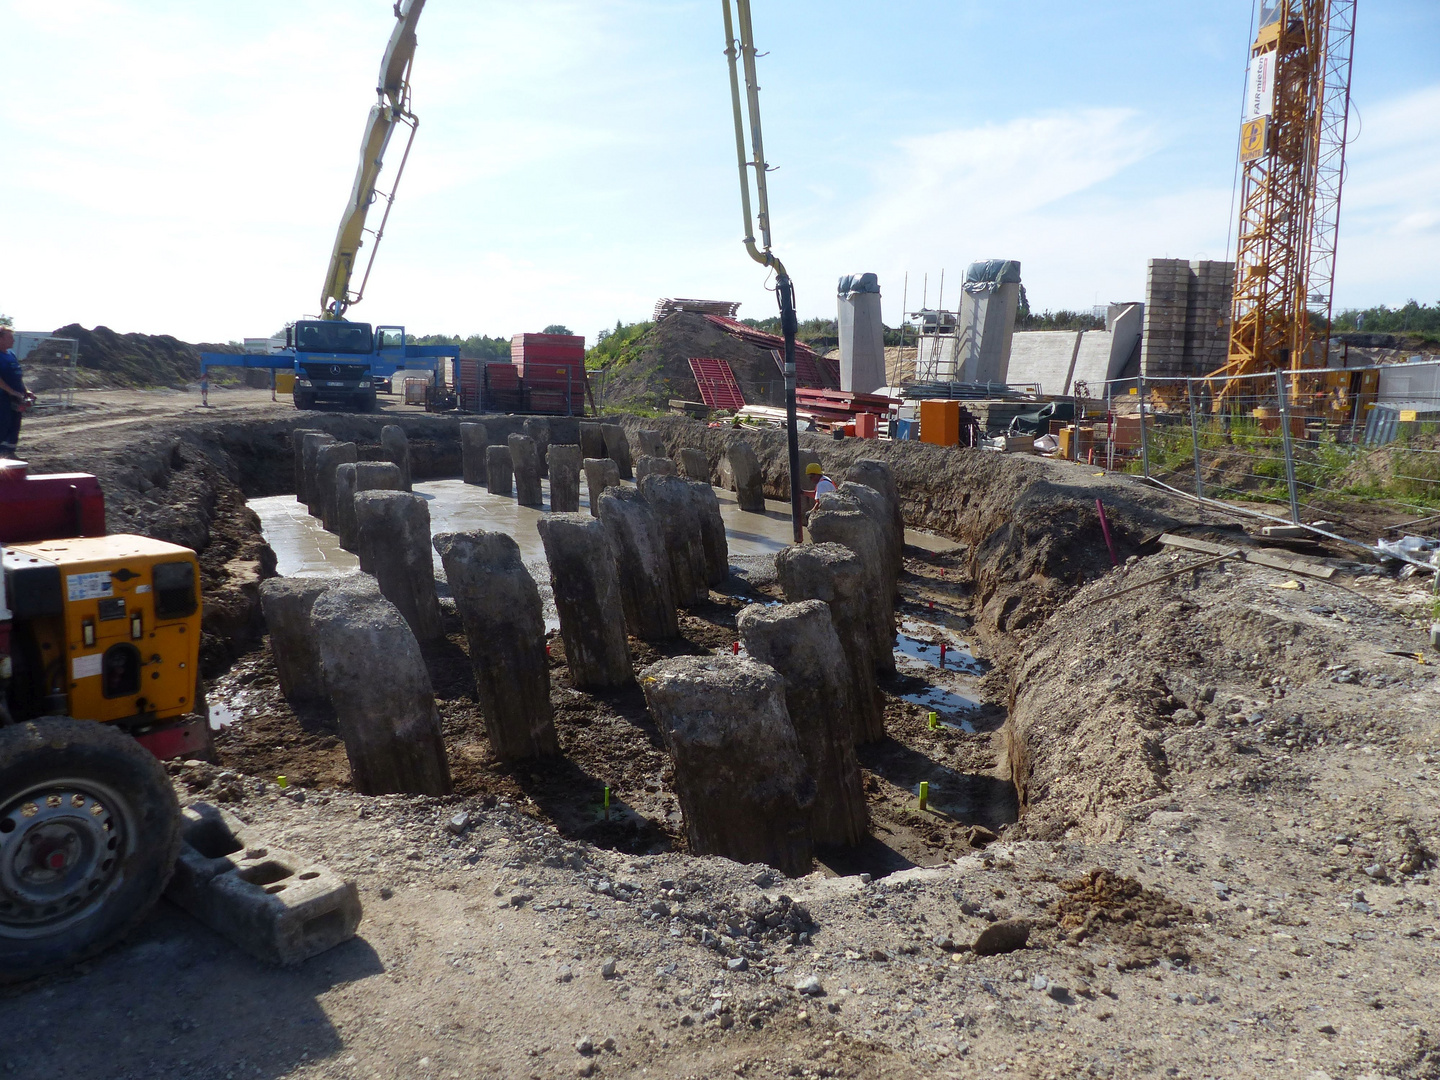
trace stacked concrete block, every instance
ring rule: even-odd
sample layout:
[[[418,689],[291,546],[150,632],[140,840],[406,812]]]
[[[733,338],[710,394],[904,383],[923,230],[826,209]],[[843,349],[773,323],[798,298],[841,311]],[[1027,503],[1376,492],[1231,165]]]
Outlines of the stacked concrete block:
[[[558,746],[549,694],[550,684],[542,604],[536,584],[524,564],[516,541],[507,534],[495,532],[440,534],[433,543],[442,560],[467,638],[479,704],[493,752],[504,761],[556,754]]]
[[[1183,378],[1205,375],[1224,363],[1228,343],[1234,264],[1220,261],[1190,261],[1174,259],[1151,259],[1148,266],[1141,350],[1141,373],[1147,378]]]
[[[637,489],[616,487],[602,491],[598,501],[599,518],[604,527],[614,555],[626,625],[633,636],[650,641],[673,639],[680,633],[663,531],[651,505]]]
[[[666,457],[657,457],[647,454],[643,454],[636,460],[634,469],[636,483],[642,481],[644,477],[653,473],[667,475],[677,475],[676,464]]]
[[[602,424],[601,428],[605,447],[605,456],[616,462],[621,480],[631,480],[633,476],[631,451],[628,438],[623,428],[618,424]]]
[[[785,681],[786,706],[803,756],[817,789],[811,816],[812,836],[817,844],[856,845],[866,836],[867,814],[859,764],[853,747],[860,720],[852,679],[847,678],[846,659],[827,604],[817,599],[773,608],[755,605],[742,610],[737,621],[740,638],[750,658],[774,668]]]
[[[322,525],[328,532],[337,532],[336,468],[343,463],[355,463],[358,459],[358,447],[352,442],[325,444],[316,451],[314,479],[320,506]]]
[[[383,596],[398,608],[420,642],[431,642],[443,636],[443,624],[436,591],[431,546],[430,516],[427,502],[420,495],[399,491],[373,490],[358,492],[354,498],[362,570],[374,576]]]
[[[743,511],[764,513],[765,501],[762,470],[757,455],[748,442],[742,439],[736,439],[726,448],[726,459],[731,473],[739,507]]]
[[[313,517],[321,517],[321,504],[315,476],[316,460],[320,447],[337,442],[334,436],[323,432],[307,432],[302,438],[302,491],[308,512]]]
[[[509,497],[512,493],[513,463],[509,447],[505,445],[488,445],[485,450],[486,486],[489,494]]]
[[[462,463],[462,479],[465,484],[483,486],[487,485],[486,454],[489,443],[488,431],[484,423],[475,422],[460,424]]]
[[[816,792],[785,704],[785,682],[773,668],[745,658],[726,656],[688,656],[661,661],[644,670],[641,681],[648,705],[672,757],[678,796],[692,853],[717,855],[743,863],[762,862],[792,877],[809,873],[814,852],[809,819]]]
[[[535,441],[527,435],[512,434],[508,438],[508,449],[510,454],[515,484],[516,501],[521,506],[538,507],[543,506],[543,490],[541,482],[539,456]]]
[[[549,566],[552,588],[573,686],[577,689],[607,689],[629,684],[633,679],[620,585],[614,556],[601,521],[583,514],[549,514],[537,523]]]
[[[305,464],[305,435],[325,435],[326,433],[313,429],[296,429],[291,432],[290,437],[293,454],[294,483],[297,502],[308,505]]]
[[[601,424],[581,421],[579,425],[579,444],[583,459],[602,458],[606,456],[604,435]]]
[[[587,484],[589,511],[592,516],[598,517],[598,503],[601,492],[609,487],[616,487],[620,485],[620,476],[618,466],[613,460],[603,457],[586,457],[582,462]]]
[[[709,484],[712,476],[708,458],[704,451],[694,448],[682,448],[679,452],[681,465],[683,474],[689,479]]]
[[[382,452],[387,460],[399,468],[401,476],[401,490],[411,491],[413,487],[409,444],[404,429],[397,425],[386,425],[382,428],[380,440]]]
[[[573,513],[579,511],[579,499],[581,464],[580,449],[577,445],[561,444],[552,444],[547,452],[550,489],[550,507],[553,513]]]
[[[319,650],[311,626],[311,610],[317,598],[336,582],[333,578],[276,577],[260,583],[260,598],[281,691],[292,702],[324,702],[326,698]]]
[[[652,507],[663,532],[675,602],[685,608],[707,603],[709,598],[708,581],[709,575],[697,497],[692,492],[693,482],[676,477],[653,474],[642,480],[639,490]]]
[[[853,549],[838,543],[820,543],[787,547],[777,554],[777,575],[787,603],[794,604],[809,600],[822,600],[829,606],[833,623],[846,657],[845,670],[836,676],[850,676],[855,703],[855,742],[865,743],[884,738],[883,703],[876,679],[875,638],[871,631],[874,609],[871,574]]]
[[[523,433],[534,441],[539,464],[539,475],[544,479],[548,474],[548,450],[551,443],[552,435],[550,421],[543,417],[530,417],[525,419],[523,427]]]
[[[342,548],[354,552],[358,550],[359,537],[353,497],[358,491],[373,490],[404,490],[403,476],[399,467],[390,462],[358,462],[341,464],[336,471],[336,534]]]
[[[446,795],[452,791],[448,763],[429,674],[414,634],[396,606],[383,597],[366,575],[357,575],[329,588],[314,601],[310,616],[322,666],[326,693],[334,707],[356,791],[369,795],[396,793]],[[382,493],[400,498],[419,498],[405,493]]]

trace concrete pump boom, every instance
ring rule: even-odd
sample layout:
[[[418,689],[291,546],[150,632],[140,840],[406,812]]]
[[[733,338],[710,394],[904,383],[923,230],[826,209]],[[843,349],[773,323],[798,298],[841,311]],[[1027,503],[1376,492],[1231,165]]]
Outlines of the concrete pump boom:
[[[343,319],[349,306],[361,300],[418,124],[418,118],[411,112],[409,76],[416,46],[415,27],[426,0],[399,0],[394,7],[396,23],[383,57],[377,89],[377,103],[371,108],[362,141],[360,159],[350,197],[339,226],[322,293],[321,310],[325,319]],[[378,192],[377,183],[387,146],[397,125],[410,129],[405,150],[388,193]],[[375,236],[359,288],[352,294],[349,288],[366,232]],[[368,211],[378,196],[383,196],[387,204],[378,229],[365,228]]]

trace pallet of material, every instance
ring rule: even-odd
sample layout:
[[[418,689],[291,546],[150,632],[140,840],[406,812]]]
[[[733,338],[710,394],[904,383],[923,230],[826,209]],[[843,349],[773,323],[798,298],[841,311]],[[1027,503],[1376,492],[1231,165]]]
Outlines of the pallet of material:
[[[1335,568],[1287,554],[1246,548],[1240,550],[1239,557],[1250,563],[1323,580],[1333,577]],[[1193,538],[1164,533],[1160,538],[1160,544],[1200,553],[1220,556],[1235,550],[1234,546],[1225,546]]]

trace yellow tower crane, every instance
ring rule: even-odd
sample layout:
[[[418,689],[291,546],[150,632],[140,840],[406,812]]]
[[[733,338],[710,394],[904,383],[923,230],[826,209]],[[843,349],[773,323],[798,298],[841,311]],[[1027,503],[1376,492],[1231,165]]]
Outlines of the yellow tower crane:
[[[1261,0],[1257,35],[1252,46],[1240,140],[1241,186],[1232,324],[1227,363],[1211,375],[1227,380],[1216,401],[1239,392],[1238,378],[1263,372],[1326,366],[1347,128],[1357,0]]]

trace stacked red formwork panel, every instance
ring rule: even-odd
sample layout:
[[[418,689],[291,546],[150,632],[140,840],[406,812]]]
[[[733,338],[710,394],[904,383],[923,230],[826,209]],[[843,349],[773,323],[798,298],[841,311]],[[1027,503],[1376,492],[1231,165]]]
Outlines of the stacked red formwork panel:
[[[511,340],[511,360],[517,368],[523,387],[527,411],[554,415],[583,414],[585,410],[586,380],[584,364],[585,340],[583,336],[550,334],[517,334]]]
[[[481,411],[512,413],[522,411],[522,393],[518,368],[515,364],[506,362],[488,362],[483,365],[483,394],[481,404]]]

